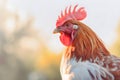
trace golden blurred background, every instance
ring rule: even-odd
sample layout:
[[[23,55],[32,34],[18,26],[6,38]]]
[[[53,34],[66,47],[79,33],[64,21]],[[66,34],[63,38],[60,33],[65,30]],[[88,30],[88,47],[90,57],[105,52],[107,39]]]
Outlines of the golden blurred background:
[[[7,0],[1,0],[2,4],[0,4],[0,80],[61,80],[59,69],[61,56],[63,51],[63,50],[58,51],[56,55],[56,52],[51,50],[49,45],[47,45],[45,36],[42,34],[46,34],[47,33],[43,33],[41,27],[40,30],[37,29],[35,23],[35,17],[31,15],[27,15],[26,19],[23,20],[19,14],[19,12],[17,9],[15,12],[9,11],[6,7]],[[115,26],[116,30],[116,36],[114,40],[109,47],[110,51],[116,55],[116,56],[120,56],[120,21],[117,22],[119,22],[117,26]],[[48,38],[46,39],[49,39],[49,35]],[[40,24],[42,24],[41,22]],[[55,24],[54,22],[53,24]],[[51,32],[50,34],[52,34]],[[57,45],[56,46],[57,48]]]

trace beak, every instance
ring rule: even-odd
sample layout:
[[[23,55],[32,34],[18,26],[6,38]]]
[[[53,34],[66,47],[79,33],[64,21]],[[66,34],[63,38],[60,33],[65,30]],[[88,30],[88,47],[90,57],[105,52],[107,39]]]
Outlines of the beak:
[[[61,31],[57,28],[55,28],[53,32],[53,34],[59,33]]]

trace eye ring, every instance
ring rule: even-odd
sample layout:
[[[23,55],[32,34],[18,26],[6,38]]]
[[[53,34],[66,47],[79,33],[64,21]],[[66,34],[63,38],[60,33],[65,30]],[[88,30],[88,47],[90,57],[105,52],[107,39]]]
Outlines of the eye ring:
[[[78,26],[77,25],[73,25],[73,29],[78,29]]]

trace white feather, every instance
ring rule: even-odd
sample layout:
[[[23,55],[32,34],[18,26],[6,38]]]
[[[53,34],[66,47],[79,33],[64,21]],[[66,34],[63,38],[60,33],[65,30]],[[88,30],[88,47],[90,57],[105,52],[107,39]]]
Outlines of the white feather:
[[[112,74],[107,70],[103,67],[94,63],[89,62],[91,61],[86,61],[82,62],[81,59],[78,63],[75,58],[69,59],[71,60],[67,59],[66,59],[63,57],[61,64],[61,68],[60,68],[62,79],[63,80],[103,80],[103,78],[108,77],[109,80],[114,80],[114,78]]]

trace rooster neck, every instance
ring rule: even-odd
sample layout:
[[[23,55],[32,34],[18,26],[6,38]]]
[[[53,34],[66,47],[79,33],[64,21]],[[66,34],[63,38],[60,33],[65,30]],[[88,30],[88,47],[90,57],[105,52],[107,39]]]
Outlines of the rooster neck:
[[[82,53],[77,53],[76,49],[74,47],[70,47],[68,48],[67,49],[67,53],[66,51],[65,56],[67,59],[71,59],[75,58],[77,62],[78,61],[85,61],[95,62],[97,60],[100,60],[98,61],[102,60],[103,56],[108,56],[103,54],[105,53],[97,53],[93,54],[89,53],[91,54],[87,53],[88,54]],[[95,60],[95,61],[94,61],[94,60]]]
[[[101,40],[95,33],[95,32],[86,25],[80,22],[73,22],[78,25],[79,28],[78,28],[76,36],[74,40],[75,41],[73,41],[71,46],[68,46],[66,53],[66,57],[73,58],[71,57],[75,57],[78,61],[81,57],[83,61],[91,59],[93,59],[93,60],[97,57],[101,59],[103,55],[104,56],[109,56],[110,54],[109,52]]]

